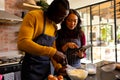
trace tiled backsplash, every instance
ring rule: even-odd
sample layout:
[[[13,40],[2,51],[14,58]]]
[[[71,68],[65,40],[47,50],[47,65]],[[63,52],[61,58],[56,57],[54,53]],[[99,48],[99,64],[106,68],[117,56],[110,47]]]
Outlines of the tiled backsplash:
[[[17,49],[17,43],[16,45],[17,38],[17,34],[18,34],[21,23],[15,24],[10,24],[0,23],[0,57],[5,56],[13,56],[11,57],[18,55],[19,51]],[[5,11],[9,12],[11,14],[15,15],[19,17],[22,17],[22,12],[27,11],[20,8],[18,8],[17,3],[21,2],[19,1],[24,1],[22,0],[4,0],[4,2],[0,4],[3,4],[3,9],[4,7]]]
[[[2,53],[6,53],[7,55],[10,55],[8,54],[7,53],[14,52],[18,52],[17,48],[17,44],[15,43],[17,43],[17,39],[19,30],[21,23],[17,23],[19,24],[0,24],[0,56],[4,54]]]

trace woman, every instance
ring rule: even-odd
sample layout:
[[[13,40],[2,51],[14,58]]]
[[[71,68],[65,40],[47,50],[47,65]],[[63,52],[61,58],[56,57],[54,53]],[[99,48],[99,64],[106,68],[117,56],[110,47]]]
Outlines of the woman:
[[[85,45],[86,41],[84,33],[82,30],[80,24],[81,26],[81,21],[79,13],[75,10],[71,9],[70,10],[68,15],[61,24],[61,28],[62,29],[58,30],[58,36],[56,42],[57,49],[62,52],[67,56],[68,64],[74,67],[79,68],[80,68],[81,62],[80,64],[80,59],[85,57],[85,52],[83,49],[81,52],[81,50],[74,52],[75,49]]]
[[[52,67],[50,62],[52,57],[55,61],[52,61],[57,64],[58,63],[65,64],[64,59],[65,61],[65,55],[61,52],[57,51],[57,50],[55,47],[55,42],[56,28],[57,28],[56,24],[60,23],[68,14],[69,10],[69,2],[66,0],[54,0],[49,6],[47,10],[45,11],[39,10],[35,10],[28,12],[24,18],[23,22],[20,29],[18,39],[18,49],[24,51],[25,53],[25,57],[23,58],[21,74],[21,79],[24,80],[44,80],[50,74],[51,70]]]

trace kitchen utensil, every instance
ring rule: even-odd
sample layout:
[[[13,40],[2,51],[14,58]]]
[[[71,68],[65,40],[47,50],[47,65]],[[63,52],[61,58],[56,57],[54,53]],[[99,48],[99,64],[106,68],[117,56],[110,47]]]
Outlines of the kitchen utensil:
[[[112,63],[105,64],[101,66],[101,69],[106,72],[109,72],[115,70],[116,66],[116,63],[114,62],[110,62]]]
[[[62,66],[66,66],[68,63],[68,61],[66,57],[63,61]]]
[[[87,63],[86,65],[86,69],[88,72],[88,74],[96,74],[96,65],[92,63]]]

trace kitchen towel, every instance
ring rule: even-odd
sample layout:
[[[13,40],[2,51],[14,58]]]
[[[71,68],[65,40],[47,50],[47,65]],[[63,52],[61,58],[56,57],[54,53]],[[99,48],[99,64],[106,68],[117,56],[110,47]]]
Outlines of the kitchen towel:
[[[16,71],[18,72],[14,72],[14,76],[15,80],[21,80],[21,71]]]
[[[3,76],[4,75],[0,74],[0,80],[2,80]]]
[[[3,74],[4,80],[14,80],[14,72],[10,72],[12,73]]]

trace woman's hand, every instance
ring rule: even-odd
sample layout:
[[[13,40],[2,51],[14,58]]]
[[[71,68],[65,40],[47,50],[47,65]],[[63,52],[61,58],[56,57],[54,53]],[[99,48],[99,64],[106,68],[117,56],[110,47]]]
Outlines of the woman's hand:
[[[75,48],[79,48],[79,47],[76,43],[72,42],[69,42],[65,44],[62,48],[62,49],[64,52],[69,48],[74,49]]]
[[[68,48],[74,49],[75,48],[79,48],[79,47],[76,43],[72,42],[68,42],[67,44]]]
[[[76,54],[79,58],[83,58],[84,56],[85,51],[82,51],[80,50],[76,52]]]

